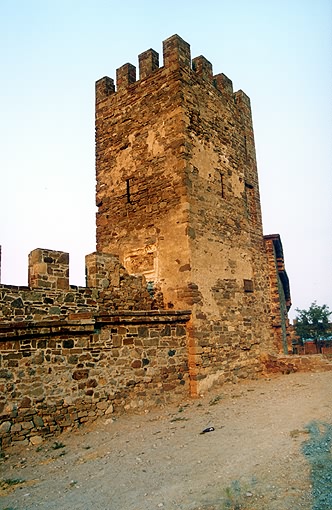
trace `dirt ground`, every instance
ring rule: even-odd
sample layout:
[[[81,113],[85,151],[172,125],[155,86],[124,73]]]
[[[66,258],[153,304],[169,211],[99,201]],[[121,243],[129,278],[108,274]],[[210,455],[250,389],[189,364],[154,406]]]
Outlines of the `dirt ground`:
[[[140,414],[116,416],[102,419],[75,432],[66,433],[39,446],[6,451],[6,458],[0,463],[0,508],[14,510],[46,509],[97,510],[243,510],[331,510],[332,492],[332,372],[291,374],[216,388],[198,400],[189,399],[178,406],[161,408]],[[212,431],[200,434],[206,427],[214,427]]]

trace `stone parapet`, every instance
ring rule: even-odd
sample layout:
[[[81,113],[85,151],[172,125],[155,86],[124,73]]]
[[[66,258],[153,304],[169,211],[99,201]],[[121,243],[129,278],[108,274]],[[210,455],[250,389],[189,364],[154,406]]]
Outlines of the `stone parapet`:
[[[276,350],[280,353],[288,354],[292,350],[291,343],[291,332],[289,328],[288,311],[291,305],[291,300],[288,276],[285,269],[283,251],[281,240],[278,234],[264,236],[264,242],[267,260],[270,287],[271,309],[271,322],[273,327],[274,343]]]
[[[95,313],[103,311],[121,310],[151,310],[155,305],[155,301],[150,295],[147,289],[147,285],[144,277],[130,275],[120,263],[118,257],[109,254],[95,253],[86,256],[86,271],[87,287],[69,286],[69,257],[67,253],[43,249],[36,249],[29,256],[29,286],[25,287],[0,284],[0,326],[2,321],[12,322],[33,321],[67,319],[70,314],[77,313]]]

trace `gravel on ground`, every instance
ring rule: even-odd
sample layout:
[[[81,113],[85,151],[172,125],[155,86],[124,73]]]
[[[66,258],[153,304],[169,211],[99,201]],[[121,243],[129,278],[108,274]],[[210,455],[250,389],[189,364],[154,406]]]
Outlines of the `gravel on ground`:
[[[332,372],[298,373],[216,387],[199,399],[188,399],[180,404],[157,408],[136,414],[113,415],[43,442],[40,446],[7,449],[0,465],[0,508],[14,510],[46,509],[101,510],[332,510]],[[202,434],[206,428],[214,429]]]

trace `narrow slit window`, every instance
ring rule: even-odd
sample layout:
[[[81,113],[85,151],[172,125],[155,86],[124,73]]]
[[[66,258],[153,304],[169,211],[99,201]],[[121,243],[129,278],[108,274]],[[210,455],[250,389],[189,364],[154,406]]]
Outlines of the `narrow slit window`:
[[[225,189],[224,174],[222,173],[220,173],[220,177],[221,193],[221,197],[224,198],[225,198]]]
[[[247,144],[247,138],[248,137],[244,136],[244,141],[245,157],[247,161],[248,159]]]
[[[130,187],[130,179],[128,179],[130,178],[126,179],[126,191],[127,203],[131,203],[131,199],[130,192],[131,192]]]

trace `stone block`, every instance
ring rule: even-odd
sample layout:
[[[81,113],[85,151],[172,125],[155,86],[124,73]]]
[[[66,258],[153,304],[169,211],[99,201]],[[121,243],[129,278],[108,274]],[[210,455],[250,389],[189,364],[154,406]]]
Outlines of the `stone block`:
[[[21,423],[13,423],[12,427],[11,428],[11,433],[17,433],[21,431],[22,430],[22,426]]]
[[[5,434],[9,432],[11,428],[12,425],[10,421],[5,421],[0,424],[0,434]]]
[[[106,410],[108,408],[109,404],[107,401],[101,401],[96,404],[97,409]]]
[[[32,436],[29,438],[30,442],[33,446],[38,446],[42,444],[43,442],[43,438],[41,436],[37,435],[36,436]]]
[[[33,428],[34,426],[34,424],[30,421],[26,421],[21,423],[22,427],[22,430],[29,430]]]
[[[17,440],[13,438],[13,440],[15,444],[15,446],[20,447],[24,447],[29,445],[29,440],[27,439],[17,439]]]
[[[113,413],[114,412],[114,408],[113,404],[110,404],[105,411],[105,415],[108,415]]]
[[[73,379],[78,381],[83,379],[87,379],[89,374],[89,370],[87,369],[80,369],[73,372],[72,377]]]

